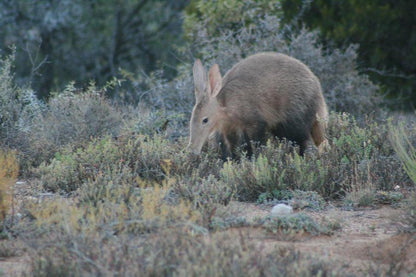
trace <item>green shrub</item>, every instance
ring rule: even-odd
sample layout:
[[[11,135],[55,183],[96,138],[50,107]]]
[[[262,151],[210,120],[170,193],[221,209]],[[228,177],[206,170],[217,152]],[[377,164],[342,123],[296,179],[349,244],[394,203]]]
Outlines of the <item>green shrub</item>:
[[[339,184],[343,185],[345,190],[349,191],[354,187],[368,188],[369,187],[375,190],[391,191],[397,185],[401,185],[406,183],[408,178],[401,167],[400,162],[393,149],[388,139],[388,125],[386,121],[377,121],[373,119],[368,119],[360,124],[355,121],[354,117],[344,114],[339,115],[332,114],[329,122],[328,133],[331,149],[323,155],[323,158],[330,161],[333,165],[332,175],[331,179]]]
[[[134,196],[138,189],[139,183],[139,179],[133,175],[129,167],[121,165],[116,165],[101,172],[97,172],[84,182],[78,191],[80,203],[91,205],[96,207],[104,201],[111,201],[119,204],[122,203],[131,204],[130,201],[134,202],[133,198],[137,200],[137,195]]]
[[[300,233],[305,232],[315,235],[327,232],[323,228],[318,225],[311,217],[303,213],[298,213],[292,215],[276,217],[269,217],[264,220],[259,220],[261,221],[256,224],[260,224],[268,232],[275,233],[273,234],[279,233],[292,235],[296,233]]]
[[[58,154],[59,158],[53,159],[50,164],[47,165],[43,162],[38,168],[34,170],[39,177],[44,188],[44,189],[52,191],[60,191],[69,192],[77,189],[82,182],[86,176],[83,168],[72,155],[59,155]]]
[[[274,198],[279,199],[280,192],[297,190],[314,191],[326,198],[338,198],[353,190],[363,190],[372,188],[374,192],[378,190],[389,191],[395,186],[406,182],[407,177],[394,153],[389,141],[385,139],[388,131],[386,125],[370,122],[364,128],[359,126],[352,116],[344,114],[340,115],[332,114],[329,123],[328,131],[329,149],[320,155],[316,155],[312,150],[302,158],[292,148],[290,143],[269,141],[267,145],[259,148],[257,156],[251,159],[244,158],[239,162],[228,162],[224,164],[220,174],[223,181],[229,185],[237,187],[237,197],[241,200],[253,201],[257,200],[261,201]]]
[[[327,197],[332,196],[338,192],[339,188],[332,188],[330,182],[328,185],[328,167],[315,157],[301,157],[295,152],[288,152],[284,150],[285,146],[284,142],[277,145],[270,141],[261,151],[259,155],[251,160],[247,159],[243,159],[240,163],[230,162],[225,163],[221,175],[222,179],[229,185],[233,185],[237,187],[237,195],[239,199],[251,201],[256,200],[261,194],[268,193],[276,197],[280,191],[295,190],[314,190]]]
[[[139,135],[138,136],[113,138],[108,136],[101,139],[94,139],[83,148],[75,149],[71,146],[66,147],[62,152],[57,154],[53,160],[48,164],[44,163],[34,171],[40,176],[43,187],[48,190],[68,192],[73,191],[80,187],[83,183],[93,178],[99,174],[106,174],[113,171],[117,172],[124,168],[128,168],[133,176],[145,179],[154,180],[162,180],[166,173],[163,168],[164,160],[168,161],[173,154],[168,142],[159,136],[152,137]]]
[[[326,204],[325,200],[323,199],[321,195],[314,191],[308,191],[294,190],[293,193],[292,204],[293,208],[298,209],[304,210],[305,209],[314,211],[318,211],[323,210]]]
[[[176,180],[167,178],[160,182],[145,180],[131,174],[130,168],[122,168],[117,171],[115,170],[99,173],[88,180],[76,191],[75,198],[70,201],[62,197],[47,199],[41,203],[34,201],[28,201],[25,206],[36,221],[36,228],[42,232],[64,233],[68,236],[82,236],[86,234],[114,233],[121,234],[141,234],[151,232],[156,233],[169,227],[182,228],[186,230],[194,225],[199,226],[202,222],[201,211],[187,199],[180,198],[172,194],[174,184]]]

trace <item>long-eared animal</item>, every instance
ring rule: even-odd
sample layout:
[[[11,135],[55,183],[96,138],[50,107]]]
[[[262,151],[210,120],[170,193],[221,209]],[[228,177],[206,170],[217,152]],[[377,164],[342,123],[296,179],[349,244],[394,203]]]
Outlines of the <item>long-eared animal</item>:
[[[318,79],[307,66],[298,60],[283,54],[268,52],[253,55],[241,61],[232,67],[222,79],[218,64],[214,64],[209,71],[208,78],[200,59],[195,60],[193,69],[196,103],[193,109],[190,125],[190,138],[188,148],[196,154],[200,154],[203,147],[211,137],[215,137],[217,142],[221,145],[223,158],[230,157],[235,157],[235,148],[242,147],[248,155],[252,155],[252,142],[265,143],[269,135],[281,138],[285,138],[299,145],[301,156],[311,139],[319,147],[325,140],[325,131],[328,114],[320,83]]]

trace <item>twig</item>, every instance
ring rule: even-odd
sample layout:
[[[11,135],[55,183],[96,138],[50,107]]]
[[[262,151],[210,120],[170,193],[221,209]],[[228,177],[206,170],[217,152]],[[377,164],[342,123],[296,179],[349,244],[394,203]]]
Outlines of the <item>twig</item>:
[[[408,75],[395,73],[389,72],[383,70],[379,70],[374,68],[367,68],[363,69],[363,72],[372,72],[384,77],[390,77],[406,79],[414,79],[416,76],[414,75]]]

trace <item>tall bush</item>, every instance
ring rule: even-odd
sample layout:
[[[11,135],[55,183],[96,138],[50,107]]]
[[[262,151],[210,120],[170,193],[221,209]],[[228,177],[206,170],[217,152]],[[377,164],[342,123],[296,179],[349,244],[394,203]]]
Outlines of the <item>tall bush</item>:
[[[15,58],[14,54],[4,57],[0,57],[0,145],[6,145],[12,148],[17,148],[21,149],[27,147],[26,142],[25,133],[31,129],[32,124],[42,112],[44,108],[42,102],[37,99],[34,93],[31,89],[17,86],[14,81],[13,66]]]
[[[61,147],[71,144],[76,146],[80,146],[88,142],[91,138],[102,137],[106,135],[111,135],[116,136],[123,127],[122,114],[112,105],[108,101],[100,90],[96,86],[92,84],[84,91],[76,89],[71,82],[63,92],[55,95],[49,100],[46,110],[35,121],[29,133],[30,137],[30,156],[41,162],[52,158]]]

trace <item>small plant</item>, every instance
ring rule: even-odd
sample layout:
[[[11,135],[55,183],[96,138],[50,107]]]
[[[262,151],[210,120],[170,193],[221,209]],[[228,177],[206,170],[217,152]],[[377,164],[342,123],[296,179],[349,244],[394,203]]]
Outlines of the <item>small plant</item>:
[[[79,270],[72,261],[73,257],[63,249],[59,249],[49,248],[46,254],[42,253],[34,259],[32,261],[32,270],[31,274],[35,276],[61,276],[65,277],[76,276],[80,274]],[[61,256],[55,255],[54,252],[61,252]],[[62,253],[66,253],[63,256]]]
[[[87,177],[84,173],[85,171],[82,165],[78,163],[76,159],[70,154],[57,154],[57,157],[54,159],[47,165],[43,162],[37,169],[33,170],[39,175],[41,183],[46,190],[53,191],[60,191],[69,192],[77,189],[82,182],[84,177]]]
[[[20,244],[13,240],[1,240],[0,243],[0,258],[5,258],[17,256],[21,252],[22,248],[22,247]]]
[[[324,200],[321,195],[314,191],[306,191],[297,190],[293,191],[293,197],[291,201],[293,208],[298,209],[304,210],[304,209],[308,210],[317,211],[323,210],[326,204]]]
[[[227,205],[233,197],[235,192],[236,188],[229,185],[211,175],[206,178],[201,178],[194,174],[190,179],[184,179],[176,183],[174,191],[182,198],[189,199],[195,208],[200,210],[203,217],[203,226],[208,227],[212,227],[213,219],[218,205]]]
[[[359,189],[351,192],[347,194],[345,199],[343,200],[346,204],[346,206],[350,206],[365,207],[373,206],[376,204],[376,200],[375,191],[370,189]]]
[[[316,235],[323,233],[323,228],[320,227],[312,218],[305,214],[301,213],[297,213],[297,214],[285,216],[275,217],[268,217],[264,222],[260,221],[260,225],[267,231],[273,233],[278,233],[282,232],[284,234],[288,235],[292,235],[297,233],[306,232],[311,234]]]
[[[416,192],[413,192],[410,196],[406,201],[405,204],[406,216],[404,221],[409,227],[408,226],[408,231],[411,231],[412,233],[416,233]]]
[[[389,204],[394,205],[399,203],[404,197],[402,193],[401,192],[391,191],[377,191],[375,195],[376,201],[379,204]]]
[[[338,231],[342,230],[343,224],[342,225],[342,220],[338,218],[339,219],[329,219],[325,217],[324,218],[320,224],[320,225],[324,231],[324,233],[328,233],[326,234],[331,235],[336,231]]]

